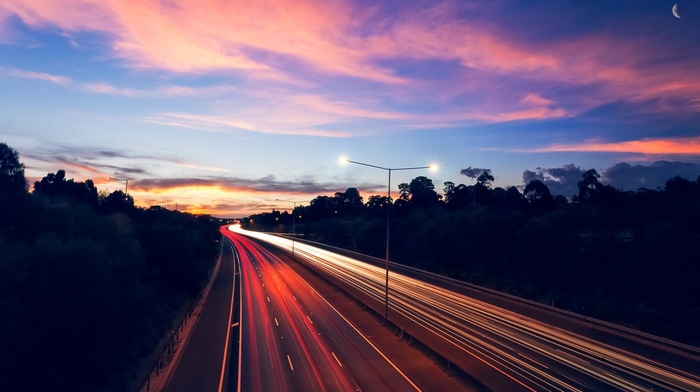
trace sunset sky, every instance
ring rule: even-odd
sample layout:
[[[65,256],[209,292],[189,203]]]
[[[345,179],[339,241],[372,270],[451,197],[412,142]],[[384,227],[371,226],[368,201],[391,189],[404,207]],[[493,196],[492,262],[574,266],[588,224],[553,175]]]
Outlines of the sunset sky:
[[[419,171],[396,172],[392,176],[392,188],[421,174],[431,178],[439,192],[445,181],[472,184],[460,171],[469,167],[491,169],[497,187],[520,186],[534,177],[545,180],[552,190],[570,196],[582,170],[595,168],[605,182],[625,189],[656,188],[676,173],[694,181],[700,173],[700,1],[678,1],[679,19],[670,12],[676,1],[654,0],[579,1],[501,0],[489,1],[374,1],[86,0],[2,0],[0,12],[0,141],[18,150],[30,183],[62,168],[75,180],[92,179],[100,189],[121,190],[129,179],[129,192],[140,206],[157,205],[230,218],[292,206],[276,200],[306,201],[356,186],[365,197],[386,192],[387,172],[357,165],[338,165],[339,157],[391,168],[440,164],[439,172]]]

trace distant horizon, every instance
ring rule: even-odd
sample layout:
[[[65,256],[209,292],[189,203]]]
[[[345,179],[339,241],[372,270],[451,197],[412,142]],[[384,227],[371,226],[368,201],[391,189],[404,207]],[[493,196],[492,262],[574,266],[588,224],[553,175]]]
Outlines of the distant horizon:
[[[240,216],[287,207],[275,199],[302,201],[354,187],[365,193],[386,193],[387,172],[366,167],[337,165],[338,156],[383,167],[441,166],[439,172],[392,172],[392,187],[421,175],[431,178],[439,191],[445,181],[470,185],[474,180],[459,174],[464,168],[490,169],[497,187],[522,186],[530,179],[541,178],[555,194],[571,190],[579,169],[597,169],[602,182],[628,190],[658,187],[675,174],[694,181],[700,173],[700,51],[692,50],[700,40],[700,2],[680,4],[681,20],[671,12],[676,1],[654,0],[608,2],[497,0],[484,7],[482,2],[449,0],[405,2],[350,0],[324,2],[284,0],[273,4],[213,0],[170,2],[139,0],[99,3],[83,0],[5,0],[0,5],[0,138],[19,152],[31,182],[63,168],[70,179],[92,179],[100,189],[120,190],[128,178],[129,192],[142,206],[161,205],[217,216]]]
[[[643,188],[651,190],[663,189],[667,181],[677,176],[690,181],[700,181],[700,164],[679,162],[657,161],[649,165],[633,165],[623,162],[599,172],[599,183],[612,186],[623,191],[637,191]],[[325,194],[307,195],[305,199],[283,200],[265,200],[270,206],[269,208],[249,211],[235,216],[222,216],[213,212],[190,210],[188,205],[174,201],[161,204],[144,202],[134,197],[135,206],[146,208],[157,205],[182,212],[210,215],[223,219],[238,219],[261,213],[275,210],[282,211],[290,211],[294,208],[291,202],[296,202],[296,205],[308,205],[310,201],[319,196],[331,196],[338,192],[343,192],[350,188],[357,188],[366,203],[369,196],[375,195],[386,196],[386,184],[381,188],[364,188],[357,186],[349,185],[344,188],[328,189]],[[594,168],[582,168],[571,163],[560,168],[538,168],[534,171],[524,170],[522,183],[509,185],[492,185],[493,188],[500,187],[506,189],[514,185],[520,192],[532,180],[539,180],[549,187],[552,196],[561,195],[570,198],[578,193],[578,183],[585,171]],[[148,193],[148,188],[129,182],[129,194],[133,196],[134,189],[139,194]],[[104,190],[110,193],[119,190],[126,191],[126,180],[121,185],[113,188],[101,186],[95,182],[98,190]],[[460,176],[468,181],[452,181],[457,185],[462,184],[470,186],[476,183],[476,179],[465,176]],[[44,176],[35,178],[27,177],[28,191],[33,192],[34,181],[40,181]],[[392,182],[392,198],[397,199],[399,194],[398,187],[399,183]],[[433,182],[436,192],[442,196],[444,185]],[[72,177],[66,169],[66,179],[72,179],[79,182],[84,182],[92,178],[79,179]],[[430,173],[416,174],[410,179],[422,176],[432,180]]]

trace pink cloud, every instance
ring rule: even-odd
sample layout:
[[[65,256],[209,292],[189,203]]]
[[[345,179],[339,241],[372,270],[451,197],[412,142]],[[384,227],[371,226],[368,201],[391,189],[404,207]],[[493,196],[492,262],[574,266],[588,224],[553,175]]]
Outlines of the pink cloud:
[[[531,93],[525,96],[520,102],[523,106],[547,106],[552,104],[551,100],[544,98],[537,94]]]
[[[537,120],[566,117],[567,115],[566,110],[560,108],[554,109],[543,107],[536,107],[530,109],[492,114],[476,115],[474,117],[481,120],[485,120],[491,122],[507,122],[521,120]]]
[[[505,28],[476,17],[470,20],[457,18],[466,9],[482,6],[478,3],[450,1],[435,2],[427,7],[399,7],[386,14],[377,6],[359,7],[349,1],[280,0],[265,2],[206,0],[195,2],[165,2],[153,0],[65,0],[61,1],[7,0],[0,5],[0,21],[14,14],[32,28],[57,28],[66,36],[85,31],[101,34],[109,41],[110,55],[123,60],[126,66],[188,74],[233,73],[257,80],[290,83],[308,88],[323,86],[330,76],[341,76],[387,85],[370,94],[382,94],[413,102],[417,99],[431,103],[452,99],[466,93],[482,96],[489,107],[499,109],[480,114],[469,108],[475,118],[485,121],[549,118],[575,114],[607,102],[625,100],[637,101],[680,96],[692,110],[700,109],[700,102],[693,98],[700,87],[700,76],[694,67],[675,67],[670,71],[660,72],[658,66],[643,66],[639,64],[653,64],[656,54],[648,49],[648,42],[627,40],[623,37],[604,37],[598,33],[547,42],[524,42]],[[443,91],[436,91],[436,83],[418,76],[400,76],[390,64],[404,59],[419,61],[446,61],[462,67],[451,80],[438,84]],[[325,112],[369,118],[410,119],[413,115],[362,109],[362,105],[346,106],[342,100],[324,101]],[[533,83],[590,88],[586,95],[559,97],[549,93],[546,99],[524,87]],[[86,91],[127,96],[151,96],[140,90],[98,84],[83,86]],[[161,94],[187,96],[205,92],[173,87],[161,89]],[[504,75],[513,80],[501,89],[489,88]],[[659,110],[682,110],[676,106],[667,106]]]
[[[700,155],[700,137],[693,137],[691,138],[647,139],[619,142],[605,142],[594,140],[576,144],[558,144],[536,149],[528,150],[530,152],[604,152],[631,153],[653,155]]]
[[[290,56],[320,71],[397,84],[402,81],[390,72],[366,61],[360,40],[344,35],[343,28],[354,23],[349,5],[341,1],[317,2],[313,1],[235,2],[220,0],[203,1],[187,5],[141,0],[106,1],[70,0],[55,2],[11,0],[4,4],[5,12],[15,13],[27,24],[36,28],[57,26],[68,33],[86,31],[103,33],[110,37],[115,56],[125,59],[132,67],[155,68],[178,72],[196,73],[214,70],[234,70],[248,73],[257,77],[285,80],[289,78],[276,59],[281,56]],[[260,51],[259,59],[250,53]]]

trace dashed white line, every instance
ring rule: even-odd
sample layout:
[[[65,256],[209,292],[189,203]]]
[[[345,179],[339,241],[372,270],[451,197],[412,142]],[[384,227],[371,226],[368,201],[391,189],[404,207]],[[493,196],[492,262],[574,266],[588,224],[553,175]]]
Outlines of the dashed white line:
[[[294,371],[294,369],[291,359],[289,355],[287,355],[287,357],[289,364],[291,370]]]

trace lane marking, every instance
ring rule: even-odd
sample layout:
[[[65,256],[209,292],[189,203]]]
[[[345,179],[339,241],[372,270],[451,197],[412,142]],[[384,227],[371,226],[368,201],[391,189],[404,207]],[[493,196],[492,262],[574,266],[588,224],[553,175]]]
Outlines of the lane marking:
[[[228,366],[227,365],[229,346],[231,328],[227,330],[226,336],[221,369],[218,391],[222,392],[224,384],[224,380]],[[230,325],[232,320],[234,307],[235,303],[235,293],[236,287],[235,282],[236,262],[237,258],[238,260],[237,253],[234,250],[232,259],[233,269],[234,275],[232,275],[232,285],[231,294],[230,309],[228,321]],[[240,375],[240,368],[239,373]],[[232,249],[233,252],[233,246]],[[240,350],[240,344],[239,347]]]
[[[279,326],[279,324],[277,319],[275,318],[277,317],[274,318],[276,326],[280,327]]]
[[[288,358],[289,365],[292,371],[294,371],[294,369],[291,359],[289,355],[287,355],[287,360]]]
[[[312,325],[313,323],[313,321],[308,317],[310,316],[306,316],[306,317],[309,321]]]
[[[240,324],[237,322],[231,325],[232,328],[237,326]]]

